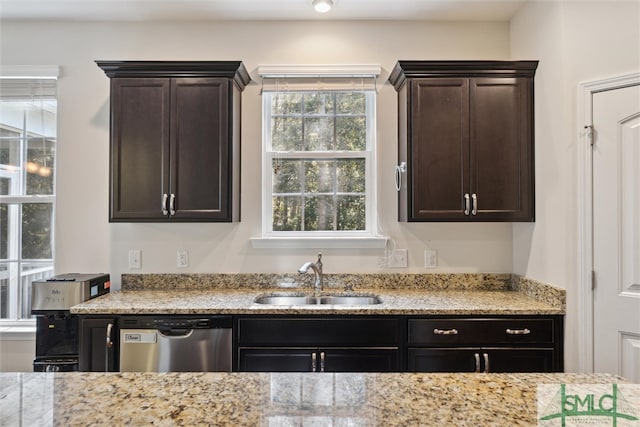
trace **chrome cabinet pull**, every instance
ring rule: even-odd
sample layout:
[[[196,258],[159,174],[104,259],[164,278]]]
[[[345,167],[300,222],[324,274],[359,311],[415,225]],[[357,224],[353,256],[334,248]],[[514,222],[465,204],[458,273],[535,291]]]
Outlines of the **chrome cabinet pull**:
[[[170,197],[169,206],[169,211],[171,216],[175,215],[175,197],[176,197],[174,193],[171,193]]]
[[[113,340],[112,342],[111,337],[113,326],[112,322],[107,325],[106,334],[106,344],[107,348],[111,348],[113,345]]]
[[[396,166],[395,171],[395,187],[397,191],[401,191],[401,185],[402,181],[401,178],[402,173],[406,173],[407,167],[406,162],[401,162],[400,164]]]
[[[484,364],[485,366],[484,372],[487,373],[489,373],[490,372],[489,357],[487,353],[483,353]]]
[[[433,333],[437,335],[456,335],[458,334],[458,330],[454,328],[452,329],[445,330],[435,328],[437,329],[434,329]]]
[[[470,213],[470,197],[468,193],[465,193],[464,198],[464,206],[465,206],[464,210],[464,214],[468,216]]]
[[[480,355],[477,353],[474,354],[475,362],[475,372],[478,373],[480,372]]]
[[[325,354],[326,353],[322,352],[320,354],[320,372],[325,372]]]
[[[113,342],[111,338],[113,328],[113,324],[109,323],[107,326],[106,331],[106,338],[105,359],[105,372],[109,372],[109,354],[110,350],[113,346]]]
[[[165,193],[164,193],[162,198],[161,207],[162,214],[166,216],[168,213],[167,208],[166,210],[167,205],[168,195]]]
[[[508,329],[510,328],[506,329],[506,334],[513,335],[527,335],[531,333],[531,332],[528,328],[520,329]]]
[[[313,353],[312,354],[312,372],[316,372],[316,362],[317,356],[315,352]]]
[[[471,214],[475,216],[477,213],[478,201],[477,196],[475,193],[471,195],[472,201],[472,209]]]

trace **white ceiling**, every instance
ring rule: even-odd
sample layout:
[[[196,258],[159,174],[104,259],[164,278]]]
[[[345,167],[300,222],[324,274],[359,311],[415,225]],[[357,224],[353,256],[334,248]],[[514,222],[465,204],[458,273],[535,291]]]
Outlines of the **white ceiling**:
[[[5,21],[14,20],[117,21],[234,20],[409,20],[508,21],[526,0],[334,0],[335,6],[332,11],[322,14],[315,12],[311,6],[311,0],[0,0],[0,19]]]

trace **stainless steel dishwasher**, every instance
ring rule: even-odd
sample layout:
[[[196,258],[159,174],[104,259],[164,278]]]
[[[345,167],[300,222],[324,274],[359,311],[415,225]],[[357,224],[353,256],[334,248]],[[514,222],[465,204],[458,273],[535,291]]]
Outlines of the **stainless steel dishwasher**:
[[[141,316],[121,317],[120,322],[120,354],[119,364],[121,372],[204,372],[217,371],[232,372],[232,316]]]

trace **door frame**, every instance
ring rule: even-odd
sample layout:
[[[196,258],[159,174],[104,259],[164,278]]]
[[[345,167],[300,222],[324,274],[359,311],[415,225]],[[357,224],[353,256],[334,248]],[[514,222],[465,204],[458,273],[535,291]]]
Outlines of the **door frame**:
[[[594,372],[594,344],[593,333],[594,329],[593,308],[593,212],[592,208],[593,198],[593,191],[592,182],[593,176],[591,140],[592,110],[592,97],[595,93],[637,85],[640,85],[640,72],[580,83],[578,93],[578,150],[578,190],[577,194],[578,254],[578,292],[579,304],[578,324],[582,326],[578,330],[578,365],[580,372]]]

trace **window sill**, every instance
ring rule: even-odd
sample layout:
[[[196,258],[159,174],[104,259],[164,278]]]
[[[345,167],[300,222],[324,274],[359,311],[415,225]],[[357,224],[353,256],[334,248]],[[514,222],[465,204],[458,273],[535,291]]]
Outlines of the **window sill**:
[[[265,249],[290,248],[332,249],[330,248],[351,249],[366,249],[385,248],[387,241],[387,237],[381,236],[375,237],[280,237],[258,237],[250,238],[252,248]]]
[[[5,341],[26,341],[35,340],[36,327],[34,321],[19,321],[21,322],[0,323],[0,340]]]

